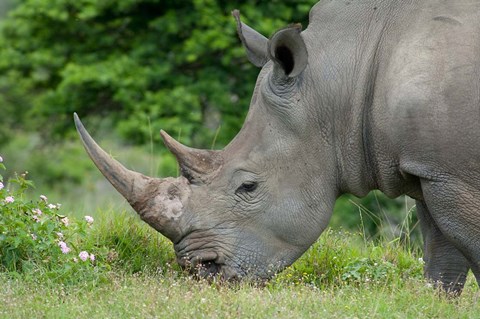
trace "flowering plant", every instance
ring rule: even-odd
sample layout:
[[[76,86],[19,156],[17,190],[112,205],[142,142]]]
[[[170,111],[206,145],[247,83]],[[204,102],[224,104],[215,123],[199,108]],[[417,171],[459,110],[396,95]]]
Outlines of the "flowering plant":
[[[33,183],[27,179],[27,172],[9,180],[8,184],[4,182],[0,173],[0,271],[23,273],[31,271],[54,272],[56,277],[71,276],[93,268],[106,265],[99,265],[95,256],[102,252],[84,250],[87,247],[78,248],[85,244],[87,233],[94,223],[92,216],[86,216],[83,220],[77,221],[60,214],[60,204],[49,203],[47,196],[42,195],[36,200],[30,201],[25,198],[25,192],[28,188],[33,187]],[[0,156],[0,169],[6,169]],[[89,250],[95,250],[95,247],[89,247]]]

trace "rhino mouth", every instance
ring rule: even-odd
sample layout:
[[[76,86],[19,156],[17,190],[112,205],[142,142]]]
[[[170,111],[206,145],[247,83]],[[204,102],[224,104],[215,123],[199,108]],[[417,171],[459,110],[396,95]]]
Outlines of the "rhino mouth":
[[[197,267],[195,272],[195,276],[200,279],[213,280],[218,280],[226,282],[237,282],[244,278],[243,272],[233,267],[214,261],[202,261]]]
[[[214,278],[221,277],[222,271],[221,272],[222,266],[214,261],[202,261],[202,262],[198,264],[196,268],[194,270],[194,275],[198,276],[199,278],[206,279],[212,279]],[[221,278],[224,279],[228,279],[226,278]]]
[[[198,279],[215,280],[227,281],[231,282],[239,280],[242,277],[239,271],[228,265],[222,260],[217,253],[211,252],[203,254],[197,255],[190,258],[184,256],[179,258],[177,256],[177,261],[182,268]]]
[[[187,271],[192,275],[198,279],[205,279],[210,280],[217,279],[227,281],[235,280],[233,279],[237,276],[232,276],[228,270],[227,271],[228,267],[223,264],[217,262],[216,259],[203,259],[200,261],[194,262],[188,261],[185,263],[180,263],[183,269]]]
[[[205,279],[217,277],[222,274],[222,267],[223,265],[218,262],[218,255],[213,252],[205,252],[201,253],[192,255],[186,254],[182,256],[177,256],[177,261],[182,268],[187,271],[191,274],[198,278]]]

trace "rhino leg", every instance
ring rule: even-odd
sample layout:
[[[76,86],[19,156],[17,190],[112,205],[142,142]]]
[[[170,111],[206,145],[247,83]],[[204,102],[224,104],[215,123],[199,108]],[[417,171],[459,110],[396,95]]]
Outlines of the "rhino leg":
[[[440,285],[446,291],[450,293],[457,294],[461,293],[464,286],[469,268],[469,263],[462,253],[445,237],[430,214],[430,213],[424,201],[417,201],[416,204],[418,218],[419,218],[424,241],[425,276],[437,286]]]

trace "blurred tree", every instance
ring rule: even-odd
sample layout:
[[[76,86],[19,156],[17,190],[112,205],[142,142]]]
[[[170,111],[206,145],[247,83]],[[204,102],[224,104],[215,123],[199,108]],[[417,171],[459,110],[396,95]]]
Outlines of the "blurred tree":
[[[185,1],[160,0],[24,0],[13,10],[3,24],[0,36],[0,104],[6,115],[0,123],[3,128],[24,122],[28,128],[39,130],[48,137],[61,136],[73,128],[71,117],[74,110],[82,116],[113,117],[116,129],[135,144],[149,142],[152,131],[156,140],[160,127],[179,137],[183,142],[198,147],[210,147],[215,139],[219,146],[226,144],[240,128],[247,110],[258,70],[248,63],[236,35],[235,24],[230,14],[234,8],[239,8],[245,21],[267,36],[271,35],[275,30],[292,22],[302,22],[306,27],[309,9],[316,0],[256,1],[189,0]],[[4,140],[8,129],[0,132]]]

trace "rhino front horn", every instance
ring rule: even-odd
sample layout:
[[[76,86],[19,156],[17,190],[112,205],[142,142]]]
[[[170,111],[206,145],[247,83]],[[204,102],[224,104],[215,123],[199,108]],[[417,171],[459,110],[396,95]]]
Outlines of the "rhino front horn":
[[[162,129],[160,133],[165,144],[170,151],[174,154],[177,159],[182,175],[192,182],[205,182],[211,174],[217,171],[221,166],[223,162],[222,153],[221,151],[206,150],[190,148],[178,142],[165,132]]]
[[[142,219],[155,229],[176,243],[182,236],[182,228],[179,221],[184,209],[184,203],[187,201],[190,194],[190,187],[188,182],[184,177],[176,178],[152,178],[136,172],[127,169],[121,164],[110,156],[102,149],[98,145],[89,134],[84,127],[76,113],[74,113],[74,119],[76,127],[86,151],[99,170],[114,187],[129,203]]]

